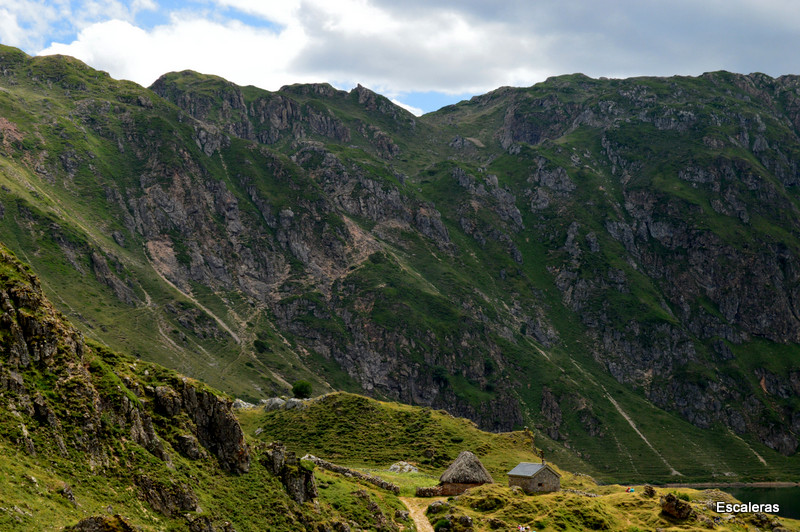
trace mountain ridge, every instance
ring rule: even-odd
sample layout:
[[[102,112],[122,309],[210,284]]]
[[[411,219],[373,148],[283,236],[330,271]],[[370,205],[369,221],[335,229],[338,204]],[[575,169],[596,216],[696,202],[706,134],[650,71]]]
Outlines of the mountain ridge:
[[[559,77],[526,89],[505,88],[416,118],[363,86],[343,94],[321,85],[300,85],[270,93],[187,72],[166,74],[148,91],[57,59],[31,60],[2,48],[4,183],[2,237],[60,290],[63,307],[87,333],[113,346],[162,362],[251,400],[283,392],[294,378],[310,377],[319,390],[344,389],[450,410],[499,431],[530,424],[556,448],[582,449],[570,459],[606,471],[617,461],[605,441],[633,450],[634,478],[670,475],[656,454],[674,465],[678,433],[701,449],[713,435],[735,450],[736,461],[766,455],[745,473],[727,462],[723,445],[681,470],[713,476],[732,474],[775,476],[794,469],[800,424],[797,351],[798,241],[796,183],[800,116],[795,77],[767,78],[718,72],[695,78],[596,80],[576,75]],[[132,315],[156,336],[145,343],[129,322]],[[104,306],[85,305],[87,287]],[[608,398],[636,422],[636,431]]]

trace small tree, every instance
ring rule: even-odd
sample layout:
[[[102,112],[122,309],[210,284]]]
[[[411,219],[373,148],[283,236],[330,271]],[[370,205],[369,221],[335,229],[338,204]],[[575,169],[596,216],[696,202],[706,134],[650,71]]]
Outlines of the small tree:
[[[295,397],[300,399],[309,398],[312,392],[312,386],[310,382],[304,380],[300,380],[295,382],[292,388],[292,392]]]

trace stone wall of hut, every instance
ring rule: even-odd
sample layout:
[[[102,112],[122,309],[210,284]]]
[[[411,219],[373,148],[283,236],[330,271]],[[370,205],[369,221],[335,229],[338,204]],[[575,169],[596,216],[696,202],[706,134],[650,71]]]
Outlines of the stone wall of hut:
[[[545,468],[533,477],[509,476],[509,487],[517,486],[521,487],[526,493],[547,492],[560,491],[560,478]]]
[[[435,497],[442,496],[442,486],[440,485],[430,487],[417,487],[415,493],[415,497]]]
[[[441,494],[444,496],[455,496],[461,494],[468,489],[482,485],[473,483],[468,484],[464,483],[442,483],[441,486]]]

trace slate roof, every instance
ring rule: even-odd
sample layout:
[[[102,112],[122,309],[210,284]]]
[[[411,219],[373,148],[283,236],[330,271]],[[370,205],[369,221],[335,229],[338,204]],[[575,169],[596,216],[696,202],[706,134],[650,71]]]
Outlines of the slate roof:
[[[546,468],[559,477],[562,476],[545,464],[521,462],[517,466],[507,473],[507,475],[525,477],[531,478],[536,475],[542,470]]]

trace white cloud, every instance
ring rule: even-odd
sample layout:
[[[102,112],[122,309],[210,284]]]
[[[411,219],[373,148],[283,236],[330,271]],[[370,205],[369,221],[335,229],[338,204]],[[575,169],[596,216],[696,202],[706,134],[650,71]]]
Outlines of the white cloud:
[[[422,109],[404,103],[396,99],[392,98],[389,100],[396,105],[408,111],[416,116],[420,116],[425,113]]]
[[[43,35],[56,24],[61,13],[58,2],[50,3],[34,0],[4,0],[0,9],[0,43],[20,47],[26,47],[35,46],[43,42]]]
[[[28,49],[33,48],[39,49],[46,45],[49,39],[57,39],[67,36],[73,36],[78,31],[95,23],[112,19],[117,19],[132,22],[138,12],[158,8],[153,0],[134,0],[130,2],[123,2],[116,0],[3,0],[0,9],[0,42]]]
[[[24,29],[20,27],[16,14],[8,11],[7,9],[0,9],[0,41],[9,45],[16,46],[22,46],[26,37],[26,33]]]
[[[216,4],[225,7],[229,7],[240,11],[280,25],[288,25],[296,22],[296,14],[300,6],[301,0],[214,0]]]
[[[397,92],[420,91],[439,91],[451,93],[480,92],[508,84],[532,84],[550,73],[529,60],[541,54],[543,38],[512,32],[503,24],[493,21],[475,22],[465,13],[447,9],[394,13],[373,7],[360,13],[352,7],[340,11],[329,3],[306,2],[300,14],[310,39],[308,47],[298,58],[297,68],[302,71],[318,72],[331,79],[361,83],[378,89],[387,88]]]
[[[93,23],[75,22],[82,28],[73,42],[52,44],[39,53],[72,55],[117,77],[126,78],[147,86],[165,71],[188,69],[217,74],[240,84],[252,84],[274,90],[287,83],[310,81],[328,81],[339,87],[361,83],[381,92],[438,91],[450,93],[482,92],[503,84],[531,84],[551,73],[520,62],[520,58],[535,55],[538,40],[529,36],[511,36],[499,22],[474,23],[467,13],[446,9],[398,14],[366,0],[291,0],[284,2],[263,2],[255,0],[215,0],[213,5],[248,13],[279,25],[278,29],[224,19],[224,13],[175,12],[166,24],[146,30],[132,24],[136,10],[155,7],[147,0],[127,7],[115,2],[103,3],[108,20]],[[99,17],[100,2],[89,1],[85,3],[86,21]]]
[[[99,68],[146,85],[166,71],[188,68],[222,76],[240,84],[252,84],[273,90],[286,83],[324,80],[342,88],[360,83],[379,92],[396,95],[432,91],[456,94],[485,92],[502,85],[530,85],[554,74],[581,72],[594,76],[697,74],[709,70],[725,69],[739,72],[762,71],[772,75],[800,72],[800,58],[786,51],[800,48],[800,9],[794,0],[673,0],[666,2],[571,0],[509,0],[489,3],[482,0],[201,0],[185,3],[161,25],[147,29],[136,26],[137,12],[160,9],[152,0],[117,1],[83,0],[74,6],[66,0],[1,0],[0,41],[30,46],[66,17],[77,35],[41,51],[74,55]]]
[[[266,29],[247,26],[237,21],[221,23],[182,14],[173,16],[170,23],[146,31],[127,22],[115,20],[94,24],[81,31],[75,41],[69,44],[55,44],[44,50],[40,54],[57,53],[74,56],[97,68],[109,71],[115,77],[129,79],[146,86],[162,74],[171,71],[189,69],[218,75],[242,85],[252,84],[268,88],[277,88],[281,85],[301,81],[295,74],[289,72],[289,67],[305,38],[301,30],[288,29],[277,35]]]

